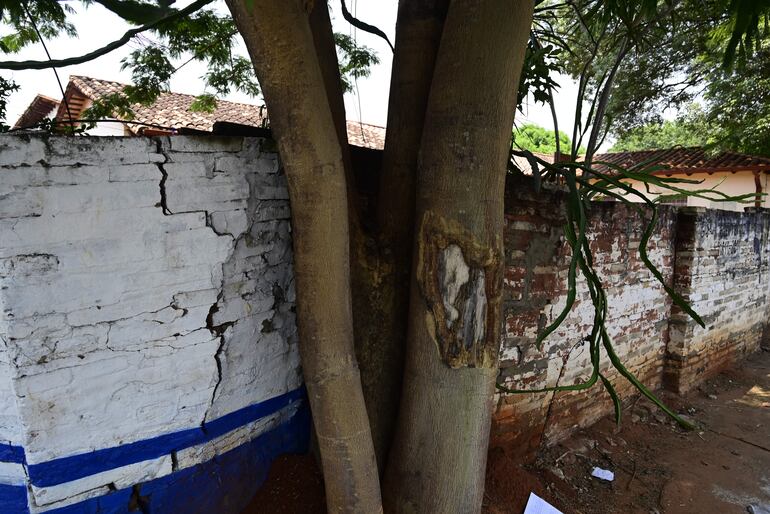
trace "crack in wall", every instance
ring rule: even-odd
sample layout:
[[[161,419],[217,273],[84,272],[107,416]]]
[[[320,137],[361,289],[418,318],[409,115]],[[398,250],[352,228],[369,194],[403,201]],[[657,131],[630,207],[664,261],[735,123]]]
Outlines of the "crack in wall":
[[[242,277],[259,282],[234,296],[229,289],[240,276],[235,276],[233,271],[243,253],[252,251],[256,254],[247,256],[255,259],[254,267],[261,270],[258,261],[269,267],[271,261],[262,253],[271,251],[272,240],[264,241],[264,249],[254,250],[250,237],[262,244],[262,234],[252,236],[251,231],[265,222],[278,219],[270,209],[274,206],[267,205],[268,212],[258,216],[262,187],[268,187],[265,198],[277,202],[285,199],[272,191],[258,172],[244,175],[248,186],[248,199],[243,198],[246,184],[241,187],[239,201],[248,200],[245,208],[241,202],[234,223],[228,212],[237,208],[200,205],[180,205],[175,192],[178,185],[185,186],[187,177],[182,164],[169,165],[177,160],[184,161],[170,144],[168,138],[156,138],[153,145],[147,149],[151,154],[148,169],[149,201],[144,205],[158,207],[164,216],[198,213],[198,220],[190,216],[189,226],[202,232],[206,241],[215,241],[218,258],[205,261],[212,281],[205,280],[206,296],[196,296],[194,301],[205,298],[202,302],[188,305],[195,316],[194,323],[186,322],[166,330],[160,329],[156,340],[148,342],[152,348],[163,347],[178,349],[183,348],[172,338],[166,341],[159,338],[177,330],[173,337],[184,336],[204,329],[213,336],[195,336],[196,345],[206,344],[204,358],[208,364],[209,351],[215,347],[216,376],[211,368],[211,381],[208,386],[213,388],[208,406],[197,404],[195,418],[206,407],[200,430],[206,432],[206,420],[211,415],[219,415],[217,408],[230,399],[233,376],[233,370],[223,369],[230,364],[225,361],[232,351],[234,331],[229,329],[241,318],[233,308],[247,302],[246,309],[258,304],[260,309],[267,308],[262,295],[269,294],[270,279],[262,279],[262,271],[244,270]],[[13,360],[17,370],[25,368],[34,373],[24,373],[14,378],[23,378],[82,366],[79,362],[89,356],[89,362],[99,362],[102,358],[115,359],[109,352],[119,353],[148,351],[126,340],[123,323],[129,324],[138,318],[148,330],[155,332],[155,324],[170,323],[188,314],[187,300],[175,300],[157,309],[111,319],[126,312],[122,307],[99,314],[90,306],[59,314],[55,311],[35,314],[16,321],[46,317],[48,325],[38,328],[23,326],[24,339],[35,338],[40,350],[26,355],[14,338],[1,337],[0,347],[12,347],[19,352]],[[149,512],[149,498],[141,495],[140,483],[132,488],[131,499],[128,506],[131,511]],[[78,328],[91,340],[81,346],[60,349],[57,342],[77,335]],[[271,313],[258,329],[264,334],[282,330],[283,320],[276,318],[276,313]],[[214,160],[215,174],[229,174],[240,182],[240,173],[246,172],[237,166],[229,168]],[[284,300],[284,292],[276,282],[273,286],[273,309],[277,310]],[[180,458],[174,450],[168,456],[172,473],[180,469]],[[19,219],[11,220],[11,233],[19,237],[22,231],[15,232]],[[224,240],[218,240],[201,229],[204,225],[218,237],[230,236]],[[205,322],[201,323],[208,303],[215,294],[217,300],[209,307]],[[94,490],[103,489],[116,490],[116,484],[103,484]],[[109,306],[117,306],[122,303],[119,301],[95,307],[100,310]],[[165,302],[165,294],[152,303],[158,305]],[[72,501],[78,494],[68,495],[62,502]],[[30,502],[35,503],[34,493],[30,487]],[[240,351],[242,339],[238,338],[236,350]],[[207,210],[183,210],[205,206]],[[157,191],[160,199],[153,198],[153,191]],[[162,220],[156,210],[153,218]],[[26,481],[29,485],[29,477],[25,466]],[[19,399],[26,397],[13,391]],[[184,455],[181,465],[187,466]],[[58,324],[56,330],[51,329],[52,324]],[[160,181],[154,171],[157,166]],[[204,389],[203,394],[207,396],[209,389]],[[174,166],[180,166],[179,174]],[[78,324],[69,325],[70,320]],[[41,366],[34,366],[35,361]]]
[[[216,398],[217,393],[223,379],[222,370],[222,363],[221,358],[226,342],[225,333],[229,327],[233,326],[236,322],[226,322],[218,325],[214,325],[213,318],[215,313],[219,311],[219,302],[223,300],[223,293],[221,289],[217,299],[210,309],[206,319],[206,328],[215,336],[219,338],[219,344],[214,356],[217,368],[217,380],[213,388],[211,400],[204,414],[201,424],[201,428],[204,433],[208,432],[205,425],[207,418]]]
[[[219,237],[230,236],[232,243],[229,256],[222,263],[222,267],[232,259],[238,242],[242,236],[236,237],[232,234],[216,230],[211,220],[211,216],[208,210],[199,210],[174,212],[169,208],[166,184],[169,176],[164,164],[174,162],[164,148],[164,138],[156,138],[156,151],[164,158],[163,162],[156,163],[161,175],[161,179],[159,183],[160,201],[157,205],[166,216],[177,214],[203,213],[205,226],[209,228]],[[205,434],[206,430],[205,424],[210,411],[213,406],[218,390],[223,379],[222,370],[222,356],[227,342],[225,334],[226,330],[236,322],[230,322],[214,325],[213,316],[219,310],[218,303],[223,300],[225,283],[224,270],[222,268],[222,280],[220,284],[217,299],[211,307],[206,319],[206,328],[215,336],[219,338],[219,344],[214,355],[217,371],[217,378],[212,393],[211,399],[204,413],[201,423],[201,429]],[[253,191],[251,183],[249,181],[249,200],[250,204]],[[249,225],[250,230],[253,220]],[[171,306],[176,308],[172,302]]]
[[[164,167],[165,163],[170,162],[170,158],[163,148],[162,139],[158,138],[156,141],[156,151],[165,158],[163,162],[157,162],[156,164],[162,176],[162,177],[159,183],[160,201],[156,206],[160,207],[164,215],[170,215],[174,214],[168,208],[165,185],[168,178],[168,174]]]
[[[142,483],[132,486],[132,493],[129,499],[128,506],[128,512],[140,512],[143,514],[150,514],[150,496],[141,496],[141,491]]]

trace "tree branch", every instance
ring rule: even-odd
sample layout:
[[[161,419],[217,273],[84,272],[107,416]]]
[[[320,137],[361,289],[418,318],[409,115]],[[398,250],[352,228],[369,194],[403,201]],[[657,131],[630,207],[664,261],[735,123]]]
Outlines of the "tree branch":
[[[36,21],[33,17],[29,9],[26,1],[22,1],[22,6],[45,52],[49,62],[52,60],[51,56],[44,39],[37,25]],[[62,100],[66,108],[67,114],[71,123],[73,119],[68,100],[66,96],[65,91],[57,71],[56,68],[52,68],[62,96]]]
[[[352,15],[347,8],[345,0],[341,0],[341,6],[344,19],[357,28],[364,31],[378,36],[384,39],[388,44],[393,52],[395,52],[395,48],[385,33],[375,26],[366,23],[359,20]]]
[[[198,10],[204,6],[212,2],[214,0],[197,0],[188,6],[170,15],[134,29],[126,31],[122,37],[98,49],[83,55],[64,59],[40,61],[31,60],[25,61],[0,61],[0,69],[17,70],[37,69],[38,70],[51,68],[71,66],[84,63],[93,60],[121,47],[127,43],[135,36],[141,33],[155,28],[162,24],[178,18],[186,16]]]

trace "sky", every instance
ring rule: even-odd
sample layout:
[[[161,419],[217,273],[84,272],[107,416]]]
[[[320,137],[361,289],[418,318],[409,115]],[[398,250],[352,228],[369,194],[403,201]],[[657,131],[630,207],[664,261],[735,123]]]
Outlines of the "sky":
[[[338,0],[330,0],[334,31],[352,34],[358,42],[375,50],[381,62],[372,68],[370,77],[359,79],[352,94],[345,95],[347,118],[385,127],[386,123],[392,53],[388,45],[378,37],[355,29],[342,18]],[[46,43],[54,59],[84,54],[118,38],[130,27],[116,16],[97,4],[86,8],[78,2],[69,2],[78,12],[71,19],[78,31],[79,38],[60,37]],[[38,93],[58,99],[62,96],[54,72],[50,70],[3,71],[3,77],[11,78],[22,87],[20,91],[12,95],[9,101],[7,121],[14,123]],[[90,62],[58,69],[59,76],[65,88],[69,75],[80,75],[129,83],[130,72],[120,70],[120,61],[141,43],[132,41],[128,45]],[[394,41],[397,0],[348,0],[348,7],[360,20],[376,25]],[[555,79],[561,86],[554,96],[560,128],[569,133],[573,124],[577,87],[568,77],[560,76]],[[192,62],[175,73],[170,85],[172,91],[197,95],[205,91],[201,78],[205,70],[202,63]],[[551,114],[548,108],[529,100],[516,115],[516,125],[530,122],[549,128],[553,127]],[[44,60],[46,56],[41,45],[34,45],[10,57],[15,60]],[[222,99],[248,103],[262,103],[261,99],[252,98],[240,93],[236,93]],[[215,9],[224,13],[227,9],[222,0],[213,3]],[[179,8],[189,4],[190,0],[175,2]],[[241,42],[240,53],[247,55]]]

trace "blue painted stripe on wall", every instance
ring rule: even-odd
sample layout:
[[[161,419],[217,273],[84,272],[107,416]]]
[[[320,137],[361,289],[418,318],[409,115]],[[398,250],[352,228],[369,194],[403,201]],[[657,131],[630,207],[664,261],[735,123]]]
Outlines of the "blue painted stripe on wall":
[[[23,485],[18,485],[0,484],[0,512],[7,514],[28,514],[29,512],[27,501],[27,488]]]
[[[24,464],[26,462],[24,450],[21,446],[16,446],[6,443],[0,443],[0,462],[4,462]]]
[[[41,463],[28,465],[28,469],[31,483],[39,487],[48,487],[68,482],[127,465],[155,458],[210,441],[230,431],[274,413],[294,402],[305,397],[305,387],[302,387],[259,403],[244,408],[207,423],[203,426],[167,434],[115,447],[96,450],[92,452],[64,457]]]
[[[296,414],[283,424],[232,450],[210,460],[139,485],[139,494],[145,503],[141,511],[154,514],[239,514],[266,479],[271,465],[277,456],[287,453],[307,453],[310,430],[310,415],[307,402],[303,402]],[[44,514],[129,514],[129,502],[133,492],[132,488],[126,488],[99,497],[91,498],[75,504],[48,511]]]

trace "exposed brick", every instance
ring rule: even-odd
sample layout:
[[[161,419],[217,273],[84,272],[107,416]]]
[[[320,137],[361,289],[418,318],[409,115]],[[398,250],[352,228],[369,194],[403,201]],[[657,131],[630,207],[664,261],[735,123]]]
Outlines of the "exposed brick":
[[[637,210],[616,202],[595,203],[589,212],[588,236],[596,270],[608,296],[608,330],[619,355],[628,368],[652,390],[665,385],[681,392],[757,348],[767,332],[768,258],[770,254],[770,215],[765,211],[742,213],[686,208],[660,207],[658,225],[646,251],[664,277],[691,304],[708,325],[703,330],[673,303],[661,285],[646,268],[638,253],[644,223]],[[501,356],[516,354],[519,359],[501,359],[500,383],[515,389],[536,389],[582,382],[588,378],[591,366],[587,347],[579,342],[590,333],[594,310],[583,280],[579,280],[576,304],[561,326],[537,349],[534,345],[538,333],[560,313],[565,301],[570,250],[560,234],[565,220],[565,193],[552,187],[536,193],[529,178],[514,178],[507,184],[504,240],[506,249],[505,297],[505,325]],[[514,451],[529,455],[542,443],[560,440],[577,427],[586,426],[612,410],[612,404],[600,384],[585,392],[500,395],[492,431],[492,444],[519,445]],[[601,366],[623,398],[636,394],[634,387],[609,367],[605,356]]]

